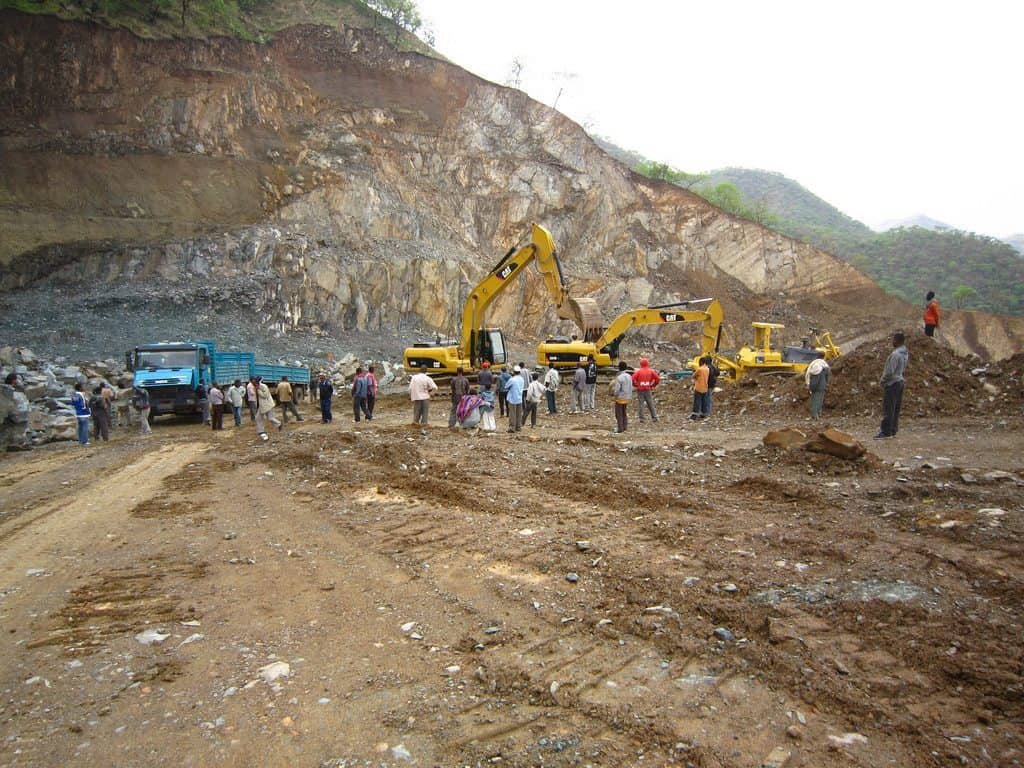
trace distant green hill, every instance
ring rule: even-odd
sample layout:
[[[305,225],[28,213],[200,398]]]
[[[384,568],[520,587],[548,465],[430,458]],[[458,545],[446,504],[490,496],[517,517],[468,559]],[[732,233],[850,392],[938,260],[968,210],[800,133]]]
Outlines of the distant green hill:
[[[759,170],[727,168],[709,172],[696,182],[692,176],[616,146],[602,137],[596,141],[605,151],[639,172],[668,180],[683,179],[686,187],[733,214],[751,218],[783,234],[811,244],[844,259],[871,276],[882,288],[915,304],[921,304],[926,291],[935,290],[946,307],[955,305],[998,313],[1024,314],[1024,259],[1011,245],[997,239],[950,229],[934,231],[915,226],[876,233],[866,225],[846,215],[793,180],[778,173]]]

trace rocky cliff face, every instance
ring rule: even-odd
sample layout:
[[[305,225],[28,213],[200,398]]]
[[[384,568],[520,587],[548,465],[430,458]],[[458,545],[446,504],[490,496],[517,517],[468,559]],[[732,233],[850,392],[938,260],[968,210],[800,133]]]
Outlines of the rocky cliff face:
[[[142,284],[155,280],[245,285],[237,296],[279,329],[317,326],[331,332],[407,327],[445,330],[469,287],[536,221],[551,229],[575,293],[598,297],[608,318],[631,305],[705,295],[721,297],[739,339],[747,322],[781,299],[795,322],[867,327],[917,315],[885,296],[865,276],[830,255],[719,211],[685,190],[639,177],[603,153],[575,123],[518,92],[483,81],[452,65],[416,54],[401,54],[372,32],[346,28],[294,27],[265,46],[232,40],[143,41],[127,33],[7,12],[0,15],[0,138],[5,170],[0,176],[0,290],[79,281]],[[497,304],[490,320],[526,340],[555,329],[556,321],[539,278],[530,274]],[[988,353],[988,334],[977,333],[962,346]],[[1010,329],[997,344],[1006,344],[1019,350],[1020,329]]]

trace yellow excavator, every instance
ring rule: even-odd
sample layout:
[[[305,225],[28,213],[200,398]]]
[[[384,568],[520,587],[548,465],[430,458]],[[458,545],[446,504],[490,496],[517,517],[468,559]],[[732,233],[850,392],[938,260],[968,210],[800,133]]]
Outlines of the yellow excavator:
[[[737,380],[749,373],[767,373],[794,374],[803,373],[820,351],[824,351],[826,361],[838,358],[841,352],[833,342],[829,331],[820,332],[816,329],[811,329],[813,337],[803,339],[801,345],[784,346],[781,352],[772,344],[772,331],[784,329],[783,324],[764,322],[753,322],[754,342],[752,346],[743,346],[733,359],[714,352],[715,363],[725,377]],[[694,371],[698,365],[700,357],[707,353],[703,353],[688,363],[687,367]]]
[[[404,350],[404,369],[412,374],[422,370],[432,377],[440,378],[453,377],[460,366],[468,376],[475,374],[485,360],[495,366],[507,362],[507,351],[502,329],[485,327],[485,313],[489,306],[531,263],[536,262],[560,319],[574,320],[585,338],[599,336],[601,329],[601,314],[595,300],[587,298],[574,299],[570,296],[551,234],[543,226],[532,224],[529,243],[520,247],[522,240],[511,248],[499,262],[471,291],[463,308],[461,334],[458,339],[438,339],[416,343]]]
[[[576,368],[578,360],[586,362],[589,357],[593,357],[599,368],[610,368],[617,364],[619,347],[626,333],[633,328],[644,325],[686,322],[702,322],[701,355],[715,353],[718,347],[722,327],[723,311],[718,299],[707,299],[691,300],[656,306],[635,308],[621,314],[612,321],[599,337],[592,341],[561,338],[550,338],[537,347],[537,363],[544,365],[553,365],[558,369]],[[704,309],[690,308],[701,304],[708,304]]]

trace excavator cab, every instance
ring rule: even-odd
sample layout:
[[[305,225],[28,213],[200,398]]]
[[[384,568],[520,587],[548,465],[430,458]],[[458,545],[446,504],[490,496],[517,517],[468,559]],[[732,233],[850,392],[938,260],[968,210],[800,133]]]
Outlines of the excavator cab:
[[[507,352],[504,340],[503,333],[500,328],[485,328],[473,331],[472,343],[474,347],[473,362],[474,368],[478,368],[481,362],[487,360],[492,366],[505,364],[507,360]]]

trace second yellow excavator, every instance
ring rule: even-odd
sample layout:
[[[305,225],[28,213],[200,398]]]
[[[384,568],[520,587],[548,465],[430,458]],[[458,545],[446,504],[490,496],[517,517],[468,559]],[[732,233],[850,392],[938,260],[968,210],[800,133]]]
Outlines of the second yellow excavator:
[[[715,353],[719,345],[723,316],[723,310],[717,299],[708,298],[691,300],[656,306],[635,308],[621,314],[613,320],[598,338],[593,341],[561,338],[550,338],[537,347],[537,363],[544,365],[553,365],[558,369],[575,368],[580,360],[586,362],[591,356],[600,368],[610,368],[617,364],[619,347],[625,335],[630,329],[644,325],[687,322],[703,322],[700,346],[701,355]],[[703,310],[691,307],[702,304],[708,304]]]

